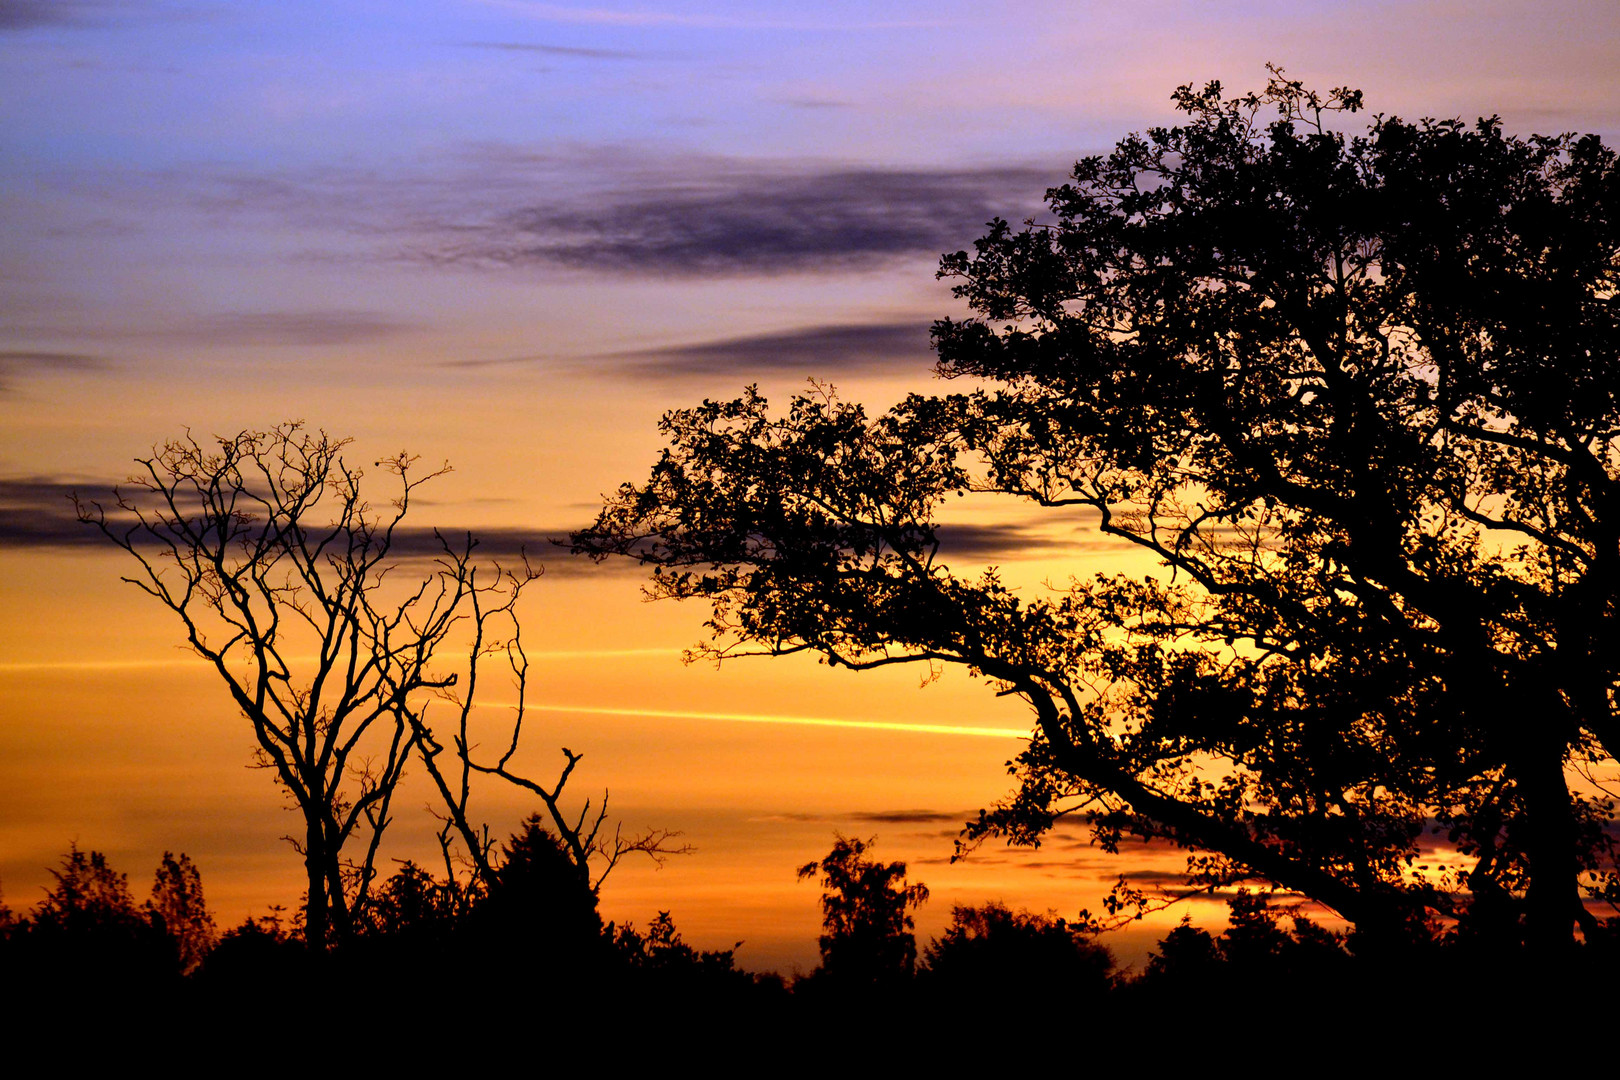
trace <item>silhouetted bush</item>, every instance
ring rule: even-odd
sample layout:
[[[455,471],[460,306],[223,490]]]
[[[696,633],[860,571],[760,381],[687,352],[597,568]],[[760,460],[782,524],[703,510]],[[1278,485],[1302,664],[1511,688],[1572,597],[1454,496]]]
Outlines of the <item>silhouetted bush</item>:
[[[35,988],[41,996],[67,992],[81,1004],[99,1000],[112,1000],[134,992],[174,989],[184,966],[181,946],[153,902],[137,908],[125,875],[115,871],[99,851],[82,852],[73,844],[52,875],[56,883],[28,916],[9,921],[2,942],[7,981]],[[154,899],[168,899],[155,888]],[[160,869],[159,886],[165,881]],[[201,902],[200,885],[195,894]],[[165,854],[166,865],[174,861]]]
[[[955,906],[951,926],[926,948],[920,982],[927,998],[936,1002],[975,1001],[991,996],[1011,1008],[1024,1008],[1037,1003],[1056,1008],[1093,1003],[1106,995],[1114,959],[1107,949],[1059,916],[1011,910],[998,902],[976,907]]]

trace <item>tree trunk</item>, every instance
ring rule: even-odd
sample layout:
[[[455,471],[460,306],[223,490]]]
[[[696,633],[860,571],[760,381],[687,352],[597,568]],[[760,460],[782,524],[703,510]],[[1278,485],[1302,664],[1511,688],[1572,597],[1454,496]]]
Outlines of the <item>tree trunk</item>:
[[[307,892],[305,908],[305,932],[306,944],[311,951],[324,951],[328,943],[330,923],[326,882],[327,874],[327,857],[324,831],[318,818],[308,818],[306,822],[305,861],[307,881]]]
[[[1571,797],[1563,770],[1563,745],[1550,749],[1543,744],[1534,755],[1526,755],[1518,771],[1524,797],[1525,850],[1530,863],[1530,881],[1526,893],[1526,943],[1539,964],[1559,969],[1573,958],[1575,914],[1580,901],[1577,877],[1579,870]]]

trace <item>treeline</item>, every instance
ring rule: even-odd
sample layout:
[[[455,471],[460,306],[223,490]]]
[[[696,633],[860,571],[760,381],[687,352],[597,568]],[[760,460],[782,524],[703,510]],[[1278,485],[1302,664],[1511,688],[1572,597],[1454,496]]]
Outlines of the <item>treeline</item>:
[[[499,871],[487,886],[474,887],[407,862],[374,892],[345,941],[315,950],[307,944],[300,919],[277,909],[219,933],[207,909],[197,868],[185,855],[164,854],[148,897],[138,903],[127,879],[98,853],[69,848],[44,899],[20,917],[0,902],[0,967],[11,999],[71,1013],[181,1003],[190,1017],[254,1016],[325,1001],[352,1020],[392,1012],[400,1002],[446,1000],[485,1016],[564,1016],[587,1026],[636,1015],[720,1024],[820,1022],[853,1008],[891,1017],[1014,1016],[1073,1009],[1126,1026],[1168,1016],[1213,1019],[1285,992],[1314,1007],[1369,1009],[1412,979],[1439,980],[1453,999],[1493,995],[1514,972],[1502,953],[1434,927],[1416,927],[1403,951],[1369,954],[1358,940],[1271,905],[1264,895],[1240,891],[1228,898],[1228,926],[1216,935],[1185,920],[1164,937],[1141,970],[1120,970],[1093,923],[989,905],[955,907],[946,931],[918,951],[912,914],[928,898],[927,886],[907,882],[905,864],[870,858],[870,842],[840,836],[828,856],[798,869],[801,877],[820,880],[824,921],[819,967],[794,978],[739,969],[734,949],[701,950],[685,942],[667,911],[641,928],[602,921],[595,892],[582,886],[565,847],[533,817],[500,849]],[[1594,973],[1616,952],[1611,942],[1585,943]]]

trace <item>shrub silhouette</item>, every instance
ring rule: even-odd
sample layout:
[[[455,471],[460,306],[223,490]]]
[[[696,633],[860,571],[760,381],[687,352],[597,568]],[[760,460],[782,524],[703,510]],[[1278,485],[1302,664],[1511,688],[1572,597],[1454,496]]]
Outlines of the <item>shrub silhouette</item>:
[[[998,902],[975,907],[955,906],[950,926],[924,950],[923,986],[939,999],[975,999],[989,993],[1016,1006],[1035,1004],[1058,1006],[1097,1001],[1107,993],[1113,958],[1107,949],[1058,916],[1011,910]]]

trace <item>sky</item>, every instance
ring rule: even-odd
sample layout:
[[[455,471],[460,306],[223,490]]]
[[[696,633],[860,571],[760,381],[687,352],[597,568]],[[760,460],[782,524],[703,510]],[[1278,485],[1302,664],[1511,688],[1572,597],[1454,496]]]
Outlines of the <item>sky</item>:
[[[600,3],[137,0],[0,0],[0,888],[14,909],[31,906],[68,843],[103,851],[141,890],[164,849],[190,853],[223,925],[298,900],[300,870],[278,793],[249,763],[251,734],[209,672],[180,649],[175,620],[118,578],[130,568],[73,520],[68,496],[121,481],[139,454],[181,433],[226,434],[294,419],[354,440],[353,460],[371,462],[404,448],[455,468],[422,491],[417,522],[535,544],[589,523],[604,493],[647,472],[662,411],[757,384],[776,401],[819,378],[875,408],[932,385],[928,323],[961,310],[934,273],[940,253],[967,247],[993,215],[1020,221],[1079,156],[1104,151],[1127,132],[1174,121],[1169,92],[1186,82],[1261,88],[1269,61],[1316,87],[1359,86],[1372,112],[1435,117],[1500,115],[1510,131],[1620,133],[1620,9],[1611,3],[1181,2]],[[1005,767],[1031,723],[1017,704],[954,672],[925,688],[911,671],[851,675],[795,658],[685,667],[679,653],[701,637],[702,609],[642,603],[634,567],[583,565],[551,551],[524,613],[536,666],[533,768],[555,768],[563,744],[587,755],[571,791],[610,798],[626,826],[678,828],[696,852],[662,866],[624,864],[603,888],[604,914],[641,923],[668,909],[689,941],[712,949],[741,941],[744,967],[813,967],[818,896],[792,872],[830,849],[834,832],[878,838],[877,856],[905,859],[934,892],[918,928],[936,933],[954,904],[997,900],[1071,916],[1132,866],[1150,883],[1173,874],[1176,854],[1135,849],[1109,858],[1069,829],[1035,852],[985,848],[963,863],[948,862],[960,823],[1007,791]],[[991,502],[967,507],[959,564],[995,563],[1027,591],[1071,574],[1143,568],[1074,519]],[[431,818],[402,812],[387,854],[421,858],[431,848]],[[493,789],[482,805],[498,830],[534,808]],[[1188,904],[1120,946],[1132,957]]]

